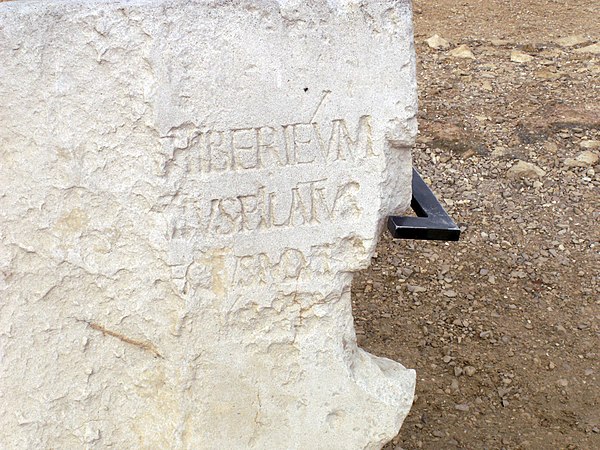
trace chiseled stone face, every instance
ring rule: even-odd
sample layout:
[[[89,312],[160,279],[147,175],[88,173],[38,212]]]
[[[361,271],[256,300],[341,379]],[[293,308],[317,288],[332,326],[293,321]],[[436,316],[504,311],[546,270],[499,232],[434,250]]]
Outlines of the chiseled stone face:
[[[410,200],[411,148],[416,132],[416,88],[409,0],[353,1],[250,1],[125,0],[119,1],[19,1],[0,4],[0,405],[0,448],[348,449],[379,448],[396,434],[412,402],[415,372],[356,348],[349,293],[353,272],[366,268],[387,214],[407,207]]]

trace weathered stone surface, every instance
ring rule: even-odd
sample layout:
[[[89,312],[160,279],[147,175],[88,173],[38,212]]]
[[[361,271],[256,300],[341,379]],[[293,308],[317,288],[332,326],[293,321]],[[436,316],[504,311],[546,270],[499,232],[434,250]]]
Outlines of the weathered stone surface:
[[[367,266],[384,219],[393,210],[406,208],[410,200],[411,147],[416,133],[416,83],[409,1],[140,1],[102,2],[8,2],[0,5],[0,361],[0,446],[7,448],[271,448],[328,449],[378,448],[396,434],[412,402],[415,372],[357,348],[351,313],[350,288],[352,273]]]

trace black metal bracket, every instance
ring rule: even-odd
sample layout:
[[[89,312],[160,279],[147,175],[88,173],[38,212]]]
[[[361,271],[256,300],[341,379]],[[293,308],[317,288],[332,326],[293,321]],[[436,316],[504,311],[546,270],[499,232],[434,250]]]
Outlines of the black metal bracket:
[[[412,187],[412,194],[411,207],[418,217],[404,216],[390,216],[388,219],[388,228],[393,238],[398,239],[408,239],[454,241],[459,241],[461,230],[449,216],[433,193],[421,177],[417,170],[413,168]]]

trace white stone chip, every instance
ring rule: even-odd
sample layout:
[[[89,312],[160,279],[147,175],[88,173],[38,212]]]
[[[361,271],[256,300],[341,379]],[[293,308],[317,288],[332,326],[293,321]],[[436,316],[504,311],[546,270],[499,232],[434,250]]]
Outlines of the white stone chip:
[[[565,161],[565,165],[569,167],[591,167],[595,165],[599,162],[600,157],[597,153],[590,151],[586,151],[579,153],[576,158],[567,158]]]
[[[512,179],[520,179],[527,178],[531,179],[540,178],[546,175],[546,173],[543,169],[538,166],[534,164],[520,160],[510,168],[507,172],[507,176]]]
[[[511,53],[510,58],[512,62],[521,63],[525,63],[530,62],[534,60],[534,57],[524,52],[517,50],[512,50]]]
[[[575,53],[581,53],[588,54],[586,53],[600,55],[600,43],[596,43],[580,48],[574,50]]]
[[[555,42],[559,45],[563,47],[571,47],[579,45],[588,42],[588,41],[584,36],[580,35],[570,35],[572,36],[567,36],[562,38],[556,39]]]
[[[357,347],[350,300],[351,274],[367,267],[387,216],[410,205],[411,148],[415,140],[417,101],[410,1],[196,1],[121,0],[8,2],[0,4],[0,386],[0,443],[4,448],[299,449],[377,449],[395,436],[411,406],[416,373],[391,360],[372,356]]]
[[[450,56],[457,58],[468,59],[476,59],[473,53],[469,47],[465,44],[464,44],[455,48],[449,52]]]
[[[445,50],[449,48],[450,47],[450,43],[445,39],[436,34],[425,40],[425,41],[430,48],[438,50]]]
[[[579,146],[582,148],[589,149],[593,149],[600,148],[600,141],[598,140],[584,140],[580,142]]]

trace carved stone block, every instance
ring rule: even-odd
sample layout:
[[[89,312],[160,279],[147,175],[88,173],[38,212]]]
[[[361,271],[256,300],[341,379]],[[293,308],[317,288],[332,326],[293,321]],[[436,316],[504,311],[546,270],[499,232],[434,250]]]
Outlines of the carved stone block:
[[[353,273],[367,267],[386,216],[410,205],[411,149],[416,133],[416,79],[409,0],[331,1],[120,0],[116,1],[19,1],[0,4],[0,404],[0,448],[348,449],[379,448],[396,434],[413,401],[415,371],[357,348],[349,294]]]

